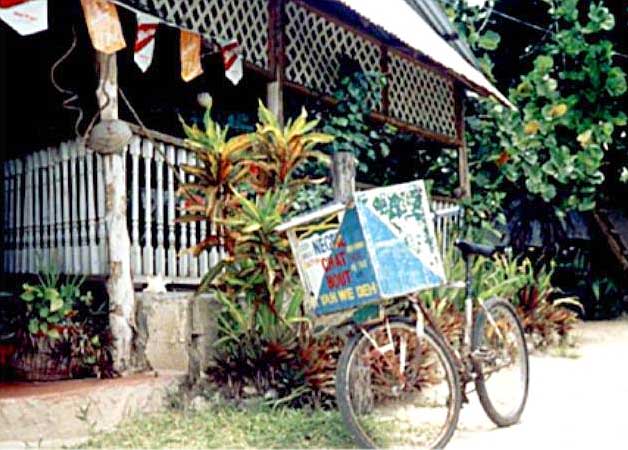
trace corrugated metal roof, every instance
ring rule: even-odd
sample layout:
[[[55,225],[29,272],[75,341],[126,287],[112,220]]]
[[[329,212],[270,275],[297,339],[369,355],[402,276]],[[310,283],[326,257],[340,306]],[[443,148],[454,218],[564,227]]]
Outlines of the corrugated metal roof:
[[[489,81],[483,73],[451,46],[446,41],[418,11],[405,0],[337,0],[398,39],[410,47],[418,51],[437,64],[441,66],[473,90],[483,95],[490,95],[506,105],[513,107],[506,97]],[[425,11],[435,9],[426,6],[432,0],[415,0],[424,3]]]
[[[461,37],[445,12],[435,0],[404,0],[409,4],[434,28],[442,38],[476,68],[480,69],[479,63],[465,39]]]

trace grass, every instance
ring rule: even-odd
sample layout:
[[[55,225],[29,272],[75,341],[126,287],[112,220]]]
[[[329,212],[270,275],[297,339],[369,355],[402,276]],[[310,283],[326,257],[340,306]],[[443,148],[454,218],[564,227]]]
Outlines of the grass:
[[[283,408],[274,409],[261,406],[244,409],[222,404],[207,407],[199,411],[183,410],[173,410],[143,418],[132,420],[124,424],[114,432],[94,435],[82,448],[233,448],[347,448],[355,445],[345,428],[338,411],[298,410]]]

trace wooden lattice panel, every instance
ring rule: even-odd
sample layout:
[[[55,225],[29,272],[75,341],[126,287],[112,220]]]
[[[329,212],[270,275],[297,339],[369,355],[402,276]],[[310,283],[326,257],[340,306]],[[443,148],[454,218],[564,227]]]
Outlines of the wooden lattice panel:
[[[433,133],[452,139],[457,139],[455,104],[454,81],[432,70],[426,68],[404,57],[391,52],[389,56],[389,114],[395,118]]]
[[[285,28],[286,40],[286,63],[285,74],[287,80],[306,87],[311,90],[329,95],[337,88],[340,63],[340,56],[345,55],[360,63],[362,71],[380,71],[381,49],[377,44],[346,28],[293,2],[287,2],[286,7],[287,23]],[[380,105],[372,104],[374,110],[381,110]]]
[[[268,24],[269,20],[268,5],[267,0],[116,0],[120,3],[126,4],[160,18],[165,22],[194,31],[211,39],[221,38],[226,39],[236,39],[240,42],[245,60],[265,69],[269,68],[268,45]]]

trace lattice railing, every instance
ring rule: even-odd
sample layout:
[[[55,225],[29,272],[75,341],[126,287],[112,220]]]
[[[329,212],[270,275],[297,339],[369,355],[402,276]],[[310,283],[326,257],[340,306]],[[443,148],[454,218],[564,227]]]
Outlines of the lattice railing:
[[[337,89],[341,55],[345,55],[359,63],[363,71],[381,71],[381,47],[376,43],[347,28],[340,25],[294,2],[287,2],[286,7],[287,22],[285,27],[286,43],[286,61],[285,76],[288,81],[299,84],[313,91],[329,95]],[[373,104],[373,108],[379,112],[382,106]]]
[[[269,69],[268,42],[268,28],[269,16],[267,0],[116,0],[120,2],[158,17],[168,23],[192,30],[213,40],[217,38],[230,39],[237,39],[241,46],[245,60],[263,69]]]
[[[457,139],[456,114],[455,106],[456,102],[454,84],[453,80],[433,70],[427,68],[403,56],[390,51],[389,56],[389,112],[390,116],[433,133],[453,139]]]

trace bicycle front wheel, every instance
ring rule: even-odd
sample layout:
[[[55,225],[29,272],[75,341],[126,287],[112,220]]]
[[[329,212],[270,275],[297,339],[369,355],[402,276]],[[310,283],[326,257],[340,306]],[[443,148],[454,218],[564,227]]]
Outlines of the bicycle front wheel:
[[[442,448],[447,444],[455,430],[461,405],[461,392],[458,374],[448,347],[431,329],[426,327],[423,333],[418,333],[414,323],[400,318],[384,322],[360,331],[347,343],[340,357],[336,380],[337,398],[340,411],[349,429],[361,448],[418,448]]]
[[[501,427],[509,426],[519,421],[527,401],[529,378],[529,358],[523,328],[512,305],[503,299],[493,298],[486,301],[476,317],[472,337],[473,360],[477,374],[476,385],[480,401],[489,418],[497,425]]]

